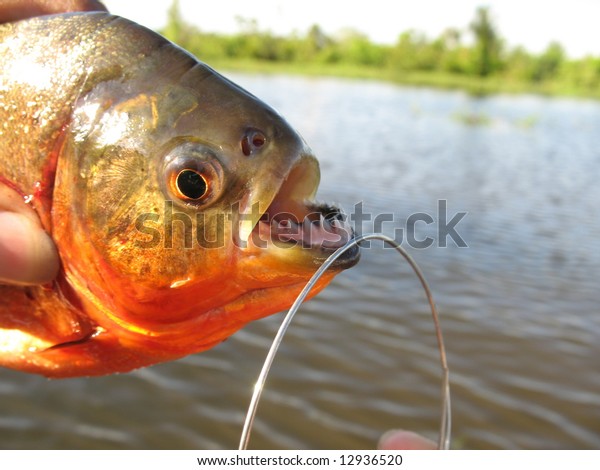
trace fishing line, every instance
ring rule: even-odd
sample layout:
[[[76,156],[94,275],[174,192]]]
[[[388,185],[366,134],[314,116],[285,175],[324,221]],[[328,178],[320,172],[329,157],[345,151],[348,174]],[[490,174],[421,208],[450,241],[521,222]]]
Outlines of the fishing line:
[[[451,428],[451,416],[449,374],[443,338],[438,315],[431,291],[420,269],[412,258],[394,239],[382,234],[375,233],[361,236],[351,240],[345,245],[334,252],[315,273],[298,296],[285,317],[273,341],[255,385],[242,432],[239,446],[239,450],[246,450],[250,439],[250,435],[260,398],[269,372],[284,335],[298,309],[318,280],[337,258],[354,246],[366,240],[381,240],[390,245],[405,258],[419,279],[427,297],[431,311],[438,344],[442,372],[441,411],[440,430],[438,444],[438,448],[444,450],[449,449]]]

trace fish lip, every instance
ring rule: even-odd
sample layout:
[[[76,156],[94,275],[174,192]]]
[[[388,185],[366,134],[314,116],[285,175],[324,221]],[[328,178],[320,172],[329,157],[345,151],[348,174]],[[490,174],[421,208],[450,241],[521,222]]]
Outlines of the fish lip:
[[[313,261],[321,265],[329,256],[355,238],[354,232],[341,208],[331,204],[313,201],[319,181],[318,168],[311,159],[301,160],[287,175],[266,210],[261,214],[252,230],[252,238],[263,241],[266,237],[275,247],[267,249],[302,249],[308,251]],[[360,249],[356,244],[347,249],[332,263],[332,267],[338,269],[346,269],[355,265],[360,259]]]

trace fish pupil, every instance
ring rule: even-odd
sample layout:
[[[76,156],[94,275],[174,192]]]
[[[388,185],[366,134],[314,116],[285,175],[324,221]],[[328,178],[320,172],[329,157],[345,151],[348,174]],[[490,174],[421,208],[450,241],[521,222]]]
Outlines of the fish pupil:
[[[182,170],[177,177],[177,187],[180,193],[187,198],[195,200],[199,199],[205,195],[208,188],[207,183],[203,176],[196,171],[187,169],[188,170]]]

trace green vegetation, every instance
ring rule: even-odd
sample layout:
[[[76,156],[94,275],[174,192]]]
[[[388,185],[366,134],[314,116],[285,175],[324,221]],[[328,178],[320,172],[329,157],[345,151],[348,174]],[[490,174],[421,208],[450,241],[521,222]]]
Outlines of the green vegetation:
[[[405,84],[465,89],[474,94],[487,94],[497,92],[527,92],[600,98],[600,57],[588,57],[576,60],[568,58],[560,44],[551,42],[542,54],[532,54],[520,47],[509,49],[500,35],[487,8],[478,8],[466,34],[455,28],[448,28],[439,38],[431,39],[413,30],[400,33],[395,45],[373,44],[365,35],[353,30],[347,30],[334,37],[328,35],[316,24],[305,33],[282,37],[260,30],[256,21],[238,18],[240,29],[236,35],[205,33],[184,21],[175,0],[170,10],[167,25],[161,33],[212,66],[220,69],[274,73],[291,73],[381,79]]]

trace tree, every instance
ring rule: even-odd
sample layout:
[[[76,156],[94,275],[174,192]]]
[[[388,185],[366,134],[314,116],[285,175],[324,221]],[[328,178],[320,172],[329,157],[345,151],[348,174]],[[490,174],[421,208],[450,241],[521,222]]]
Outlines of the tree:
[[[356,30],[350,28],[346,28],[340,31],[340,37],[339,41],[340,51],[344,60],[353,64],[375,66],[383,66],[386,59],[386,47],[371,43],[367,36]]]
[[[173,1],[167,13],[167,22],[165,26],[160,32],[168,39],[183,48],[197,55],[201,52],[196,46],[202,41],[198,40],[202,37],[202,33],[196,27],[185,21],[181,12],[178,0],[173,0]]]
[[[541,56],[536,61],[533,73],[531,78],[535,81],[542,81],[551,78],[556,77],[561,66],[565,60],[566,55],[562,46],[556,42],[551,42]]]
[[[391,52],[390,62],[393,67],[399,70],[408,71],[418,70],[422,64],[423,49],[427,46],[428,42],[427,38],[421,33],[414,30],[410,30],[404,32],[400,35],[396,44]]]
[[[443,45],[443,53],[437,65],[437,69],[459,74],[468,74],[470,71],[470,49],[461,44],[461,31],[455,28],[447,28],[438,39]]]
[[[180,12],[178,0],[174,0],[170,7],[167,14],[167,23],[162,32],[167,38],[174,42],[180,43],[183,35],[183,31],[186,29],[186,25],[184,21]]]
[[[314,52],[318,52],[322,50],[326,47],[331,44],[331,40],[324,32],[321,27],[317,24],[313,24],[309,30],[307,34],[306,40],[310,47]]]
[[[492,73],[498,68],[500,61],[500,57],[501,41],[490,16],[489,9],[485,7],[479,7],[476,11],[475,18],[470,25],[471,30],[475,36],[474,57],[474,62],[473,64],[475,73],[483,77]]]

